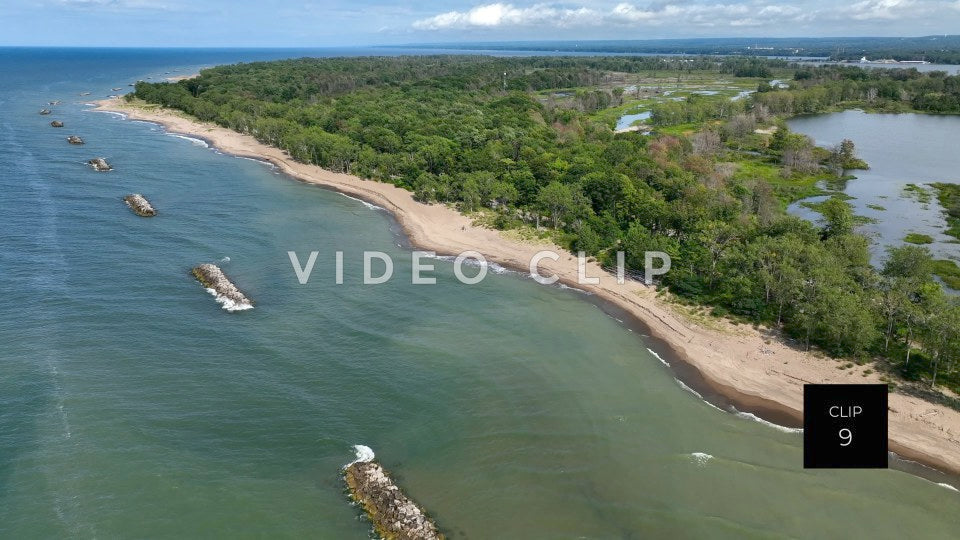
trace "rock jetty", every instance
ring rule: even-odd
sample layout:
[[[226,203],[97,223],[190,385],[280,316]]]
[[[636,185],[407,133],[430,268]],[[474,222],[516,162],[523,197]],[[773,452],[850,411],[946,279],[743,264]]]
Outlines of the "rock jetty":
[[[55,128],[60,128],[64,127],[63,121],[55,120],[50,122],[50,125]]]
[[[72,135],[67,137],[67,141],[71,144],[80,145],[84,144],[84,142],[82,138],[78,136],[74,135]]]
[[[372,451],[365,447],[357,446],[358,459],[344,468],[344,476],[352,499],[363,507],[373,525],[375,534],[386,540],[444,540],[445,536],[439,532],[435,523],[411,500],[407,498],[382,467],[374,458]]]
[[[139,194],[131,194],[122,198],[129,208],[130,207],[133,212],[142,217],[151,217],[156,216],[157,212],[143,195]]]
[[[47,115],[51,114],[51,111],[48,109],[44,108],[39,111],[40,116],[41,115]]]
[[[252,303],[226,276],[218,266],[211,264],[202,264],[192,269],[192,273],[197,280],[214,295],[217,301],[222,304],[224,309],[231,312],[252,309]]]
[[[90,159],[87,163],[97,171],[101,171],[101,172],[113,170],[112,166],[103,158],[99,158]]]

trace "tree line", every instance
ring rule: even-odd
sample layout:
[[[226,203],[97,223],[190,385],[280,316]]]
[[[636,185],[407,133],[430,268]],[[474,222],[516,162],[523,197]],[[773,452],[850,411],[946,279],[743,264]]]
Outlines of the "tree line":
[[[681,62],[675,59],[573,58],[404,57],[394,58],[306,59],[225,66],[204,70],[198,78],[172,83],[138,83],[134,96],[217,123],[287,151],[296,160],[409,188],[419,201],[454,204],[467,213],[484,209],[498,228],[533,227],[549,229],[557,242],[610,264],[617,250],[625,251],[628,269],[642,272],[645,250],[669,252],[674,266],[661,283],[683,299],[712,307],[715,313],[780,327],[807,347],[817,346],[839,357],[885,356],[906,374],[960,386],[955,359],[960,353],[960,308],[934,280],[930,254],[918,247],[897,248],[882,269],[871,267],[867,239],[855,231],[850,206],[834,198],[821,205],[822,227],[785,213],[781,188],[770,178],[740,172],[738,162],[748,146],[755,161],[785,179],[830,172],[857,163],[852,145],[830,151],[815,148],[808,138],[781,129],[771,136],[754,134],[755,125],[805,110],[797,105],[815,96],[855,95],[890,83],[909,92],[948,82],[946,77],[909,74],[901,77],[816,69],[799,75],[797,89],[760,93],[751,103],[695,99],[676,107],[667,105],[654,111],[656,121],[695,123],[690,135],[614,134],[610,126],[594,118],[594,106],[546,106],[537,91],[593,84],[610,72],[691,68],[722,69],[715,59]],[[725,66],[728,74],[752,72],[754,59]]]

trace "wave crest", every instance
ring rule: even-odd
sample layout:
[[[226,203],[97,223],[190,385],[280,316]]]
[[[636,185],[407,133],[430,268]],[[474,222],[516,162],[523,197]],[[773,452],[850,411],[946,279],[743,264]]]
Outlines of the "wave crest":
[[[373,461],[375,457],[374,451],[369,446],[359,445],[352,445],[355,455],[355,459],[346,465],[345,468],[355,463],[363,463]]]
[[[246,302],[237,302],[225,296],[218,294],[213,288],[204,288],[207,292],[214,296],[216,301],[222,305],[222,309],[231,312],[243,311],[253,309],[253,305]]]
[[[710,454],[699,452],[694,452],[689,454],[692,460],[696,465],[701,467],[706,465],[708,461],[709,461],[715,457]]]

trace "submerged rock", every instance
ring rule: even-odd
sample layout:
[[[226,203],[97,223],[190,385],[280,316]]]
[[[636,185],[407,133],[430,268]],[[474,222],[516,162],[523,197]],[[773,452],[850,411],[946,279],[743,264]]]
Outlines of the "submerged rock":
[[[375,533],[380,537],[387,540],[442,540],[446,537],[439,532],[434,522],[411,500],[405,496],[379,463],[370,456],[365,459],[361,458],[345,467],[344,476],[352,498],[363,507],[373,525]]]
[[[157,212],[143,195],[139,194],[131,194],[122,198],[129,208],[130,207],[133,212],[142,217],[151,217],[156,216]]]
[[[112,166],[103,158],[98,157],[90,160],[87,162],[97,171],[101,171],[101,172],[113,170]]]
[[[61,101],[59,100],[56,100],[48,102],[49,105],[54,106],[61,104]]]
[[[211,264],[202,264],[192,269],[192,273],[197,280],[213,294],[218,302],[222,304],[224,309],[232,312],[241,310],[252,309],[252,303],[226,276],[218,266]]]
[[[70,135],[72,136],[67,137],[67,141],[71,144],[80,145],[84,144],[84,142],[82,138],[78,136],[74,135]]]
[[[55,128],[60,128],[64,127],[64,125],[62,121],[55,120],[50,122],[50,125]]]
[[[48,109],[44,108],[39,111],[40,116],[41,115],[47,115],[51,114],[51,111]]]

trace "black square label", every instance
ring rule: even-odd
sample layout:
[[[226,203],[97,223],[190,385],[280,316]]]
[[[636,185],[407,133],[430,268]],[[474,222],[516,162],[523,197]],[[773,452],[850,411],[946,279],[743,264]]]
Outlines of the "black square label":
[[[888,468],[888,436],[887,417],[888,386],[884,384],[805,384],[804,389],[804,468]]]

